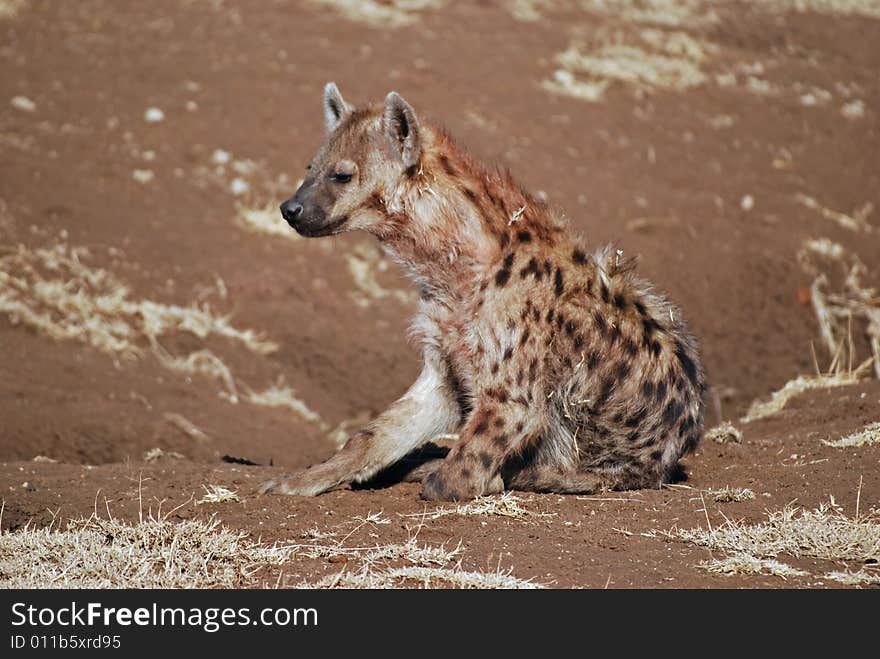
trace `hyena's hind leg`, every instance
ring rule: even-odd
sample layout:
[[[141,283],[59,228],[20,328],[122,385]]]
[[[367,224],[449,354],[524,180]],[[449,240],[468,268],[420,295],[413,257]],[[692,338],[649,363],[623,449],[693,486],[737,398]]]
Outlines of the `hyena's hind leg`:
[[[532,464],[516,470],[505,473],[503,478],[506,489],[544,493],[575,494],[591,494],[609,489],[611,484],[607,476],[598,472],[584,471],[568,471],[545,465]]]
[[[404,482],[422,482],[428,475],[433,473],[442,466],[445,461],[442,457],[430,460],[419,465],[406,473],[402,480]],[[482,495],[489,495],[501,493],[506,489],[504,481],[501,474],[497,474],[488,482]]]
[[[652,470],[643,471],[621,468],[583,468],[571,470],[549,465],[532,463],[520,468],[506,470],[503,476],[506,489],[547,493],[572,494],[592,494],[603,491],[613,490],[617,491],[656,488],[660,486],[662,479]]]

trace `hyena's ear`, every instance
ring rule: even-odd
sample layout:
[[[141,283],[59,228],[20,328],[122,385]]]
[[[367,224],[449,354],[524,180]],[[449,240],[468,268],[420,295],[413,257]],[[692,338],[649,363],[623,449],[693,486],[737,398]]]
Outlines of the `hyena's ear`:
[[[330,82],[324,87],[323,105],[325,124],[327,133],[331,133],[353,109],[348,105],[343,98],[338,88],[334,82]]]
[[[386,134],[400,155],[406,168],[411,168],[419,162],[421,145],[419,124],[415,113],[411,106],[397,92],[390,92],[385,99],[384,128]]]

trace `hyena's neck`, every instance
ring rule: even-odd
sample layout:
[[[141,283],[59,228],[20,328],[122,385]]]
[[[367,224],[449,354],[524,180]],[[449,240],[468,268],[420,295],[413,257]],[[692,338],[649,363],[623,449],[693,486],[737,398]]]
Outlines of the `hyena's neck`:
[[[409,270],[424,294],[452,299],[467,297],[484,275],[513,248],[525,243],[542,242],[555,243],[564,227],[544,203],[530,196],[505,173],[491,172],[473,159],[442,132],[432,127],[426,127],[420,167],[407,179],[382,197],[388,220],[377,233],[390,253]]]

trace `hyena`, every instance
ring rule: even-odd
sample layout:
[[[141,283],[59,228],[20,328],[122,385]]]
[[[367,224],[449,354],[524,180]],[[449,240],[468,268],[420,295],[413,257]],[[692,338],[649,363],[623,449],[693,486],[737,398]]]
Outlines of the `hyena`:
[[[360,228],[376,236],[390,256],[414,279],[420,294],[413,330],[423,352],[423,370],[409,390],[369,425],[354,434],[337,454],[322,464],[264,484],[262,492],[313,496],[338,486],[366,481],[442,433],[457,433],[460,437],[445,458],[422,465],[422,497],[431,500],[463,500],[507,489],[562,493],[591,493],[601,490],[657,487],[677,477],[679,459],[696,447],[702,435],[704,378],[695,343],[678,309],[634,273],[634,262],[610,246],[591,253],[567,233],[562,218],[543,201],[525,192],[508,174],[482,166],[438,127],[422,119],[398,93],[390,92],[382,103],[356,108],[346,103],[335,84],[329,83],[322,97],[327,138],[310,164],[301,187],[281,207],[282,216],[301,236],[326,236]]]

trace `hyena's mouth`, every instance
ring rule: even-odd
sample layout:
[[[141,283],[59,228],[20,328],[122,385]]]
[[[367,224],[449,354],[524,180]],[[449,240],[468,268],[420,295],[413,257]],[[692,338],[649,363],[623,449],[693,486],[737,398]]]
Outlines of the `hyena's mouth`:
[[[317,225],[311,225],[307,223],[291,223],[291,226],[301,235],[305,237],[321,237],[335,234],[340,232],[348,219],[347,215],[333,219],[325,224]]]

